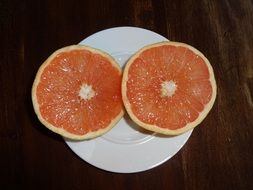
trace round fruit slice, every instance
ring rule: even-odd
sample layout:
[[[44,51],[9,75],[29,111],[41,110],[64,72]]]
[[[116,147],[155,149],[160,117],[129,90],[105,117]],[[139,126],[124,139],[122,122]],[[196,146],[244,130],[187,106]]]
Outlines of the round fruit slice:
[[[185,132],[197,126],[206,116],[212,107],[216,97],[216,84],[212,67],[206,57],[200,52],[194,48],[186,44],[175,42],[161,42],[159,43],[150,45],[143,48],[136,53],[127,63],[123,74],[122,87],[122,96],[125,107],[130,116],[137,124],[146,129],[159,133],[170,135],[177,135]]]
[[[79,140],[93,138],[103,134],[113,127],[120,119],[123,115],[123,106],[121,94],[121,70],[117,63],[110,56],[103,52],[86,46],[76,45],[72,45],[58,50],[51,55],[40,67],[36,76],[32,89],[32,98],[34,109],[40,121],[49,129],[67,138]]]

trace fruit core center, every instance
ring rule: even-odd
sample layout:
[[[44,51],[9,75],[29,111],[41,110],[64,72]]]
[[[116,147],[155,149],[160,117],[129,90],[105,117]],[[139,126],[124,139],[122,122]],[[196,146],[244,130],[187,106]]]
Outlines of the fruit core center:
[[[177,86],[175,82],[171,80],[169,81],[164,81],[161,85],[161,97],[171,97],[175,92],[177,88]]]
[[[91,85],[83,84],[80,89],[79,94],[80,97],[85,100],[89,100],[96,95],[95,91],[93,90]]]

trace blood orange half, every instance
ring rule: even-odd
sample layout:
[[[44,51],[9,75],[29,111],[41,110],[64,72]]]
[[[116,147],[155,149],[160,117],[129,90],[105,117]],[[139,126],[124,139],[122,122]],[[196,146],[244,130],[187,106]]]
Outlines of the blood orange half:
[[[122,85],[122,96],[125,107],[130,116],[137,124],[146,129],[159,133],[170,135],[177,135],[185,132],[197,126],[206,116],[213,106],[216,96],[216,84],[212,67],[206,57],[196,49],[189,45],[177,42],[162,42],[150,45],[143,48],[136,53],[127,63],[123,74]]]
[[[58,50],[51,55],[41,66],[38,71],[32,89],[32,98],[34,109],[40,121],[49,129],[67,138],[79,140],[93,138],[103,134],[113,127],[119,121],[123,114],[123,105],[121,95],[121,69],[111,56],[101,51],[86,46],[76,45],[72,45]]]

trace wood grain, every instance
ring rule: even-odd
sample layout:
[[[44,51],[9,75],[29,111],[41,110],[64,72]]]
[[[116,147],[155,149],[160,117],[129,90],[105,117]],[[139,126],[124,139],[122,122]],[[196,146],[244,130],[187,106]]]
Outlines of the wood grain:
[[[253,4],[251,0],[238,1],[232,0],[213,1],[209,0],[196,1],[190,0],[180,1],[172,0],[106,1],[48,1],[32,1],[2,0],[0,4],[0,33],[2,37],[0,52],[1,63],[0,68],[0,124],[0,183],[1,189],[105,189],[184,189],[188,190],[201,189],[253,189],[253,139]],[[137,26],[152,30],[174,41],[181,41],[192,45],[204,53],[213,66],[218,86],[218,96],[212,111],[199,127],[195,129],[190,139],[180,152],[167,162],[149,171],[133,174],[118,174],[106,172],[89,165],[76,156],[65,144],[61,137],[53,134],[40,124],[33,111],[30,94],[31,86],[37,70],[44,60],[55,50],[61,47],[77,43],[97,31],[116,26]]]

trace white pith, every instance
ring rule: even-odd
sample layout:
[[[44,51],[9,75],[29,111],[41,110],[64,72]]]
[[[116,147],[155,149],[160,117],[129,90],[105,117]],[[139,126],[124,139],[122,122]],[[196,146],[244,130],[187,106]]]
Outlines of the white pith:
[[[168,81],[164,81],[161,85],[161,97],[171,97],[175,92],[177,88],[177,87],[176,83],[172,80]]]
[[[79,94],[80,97],[85,100],[89,100],[95,96],[96,94],[91,85],[83,84],[80,89]]]

